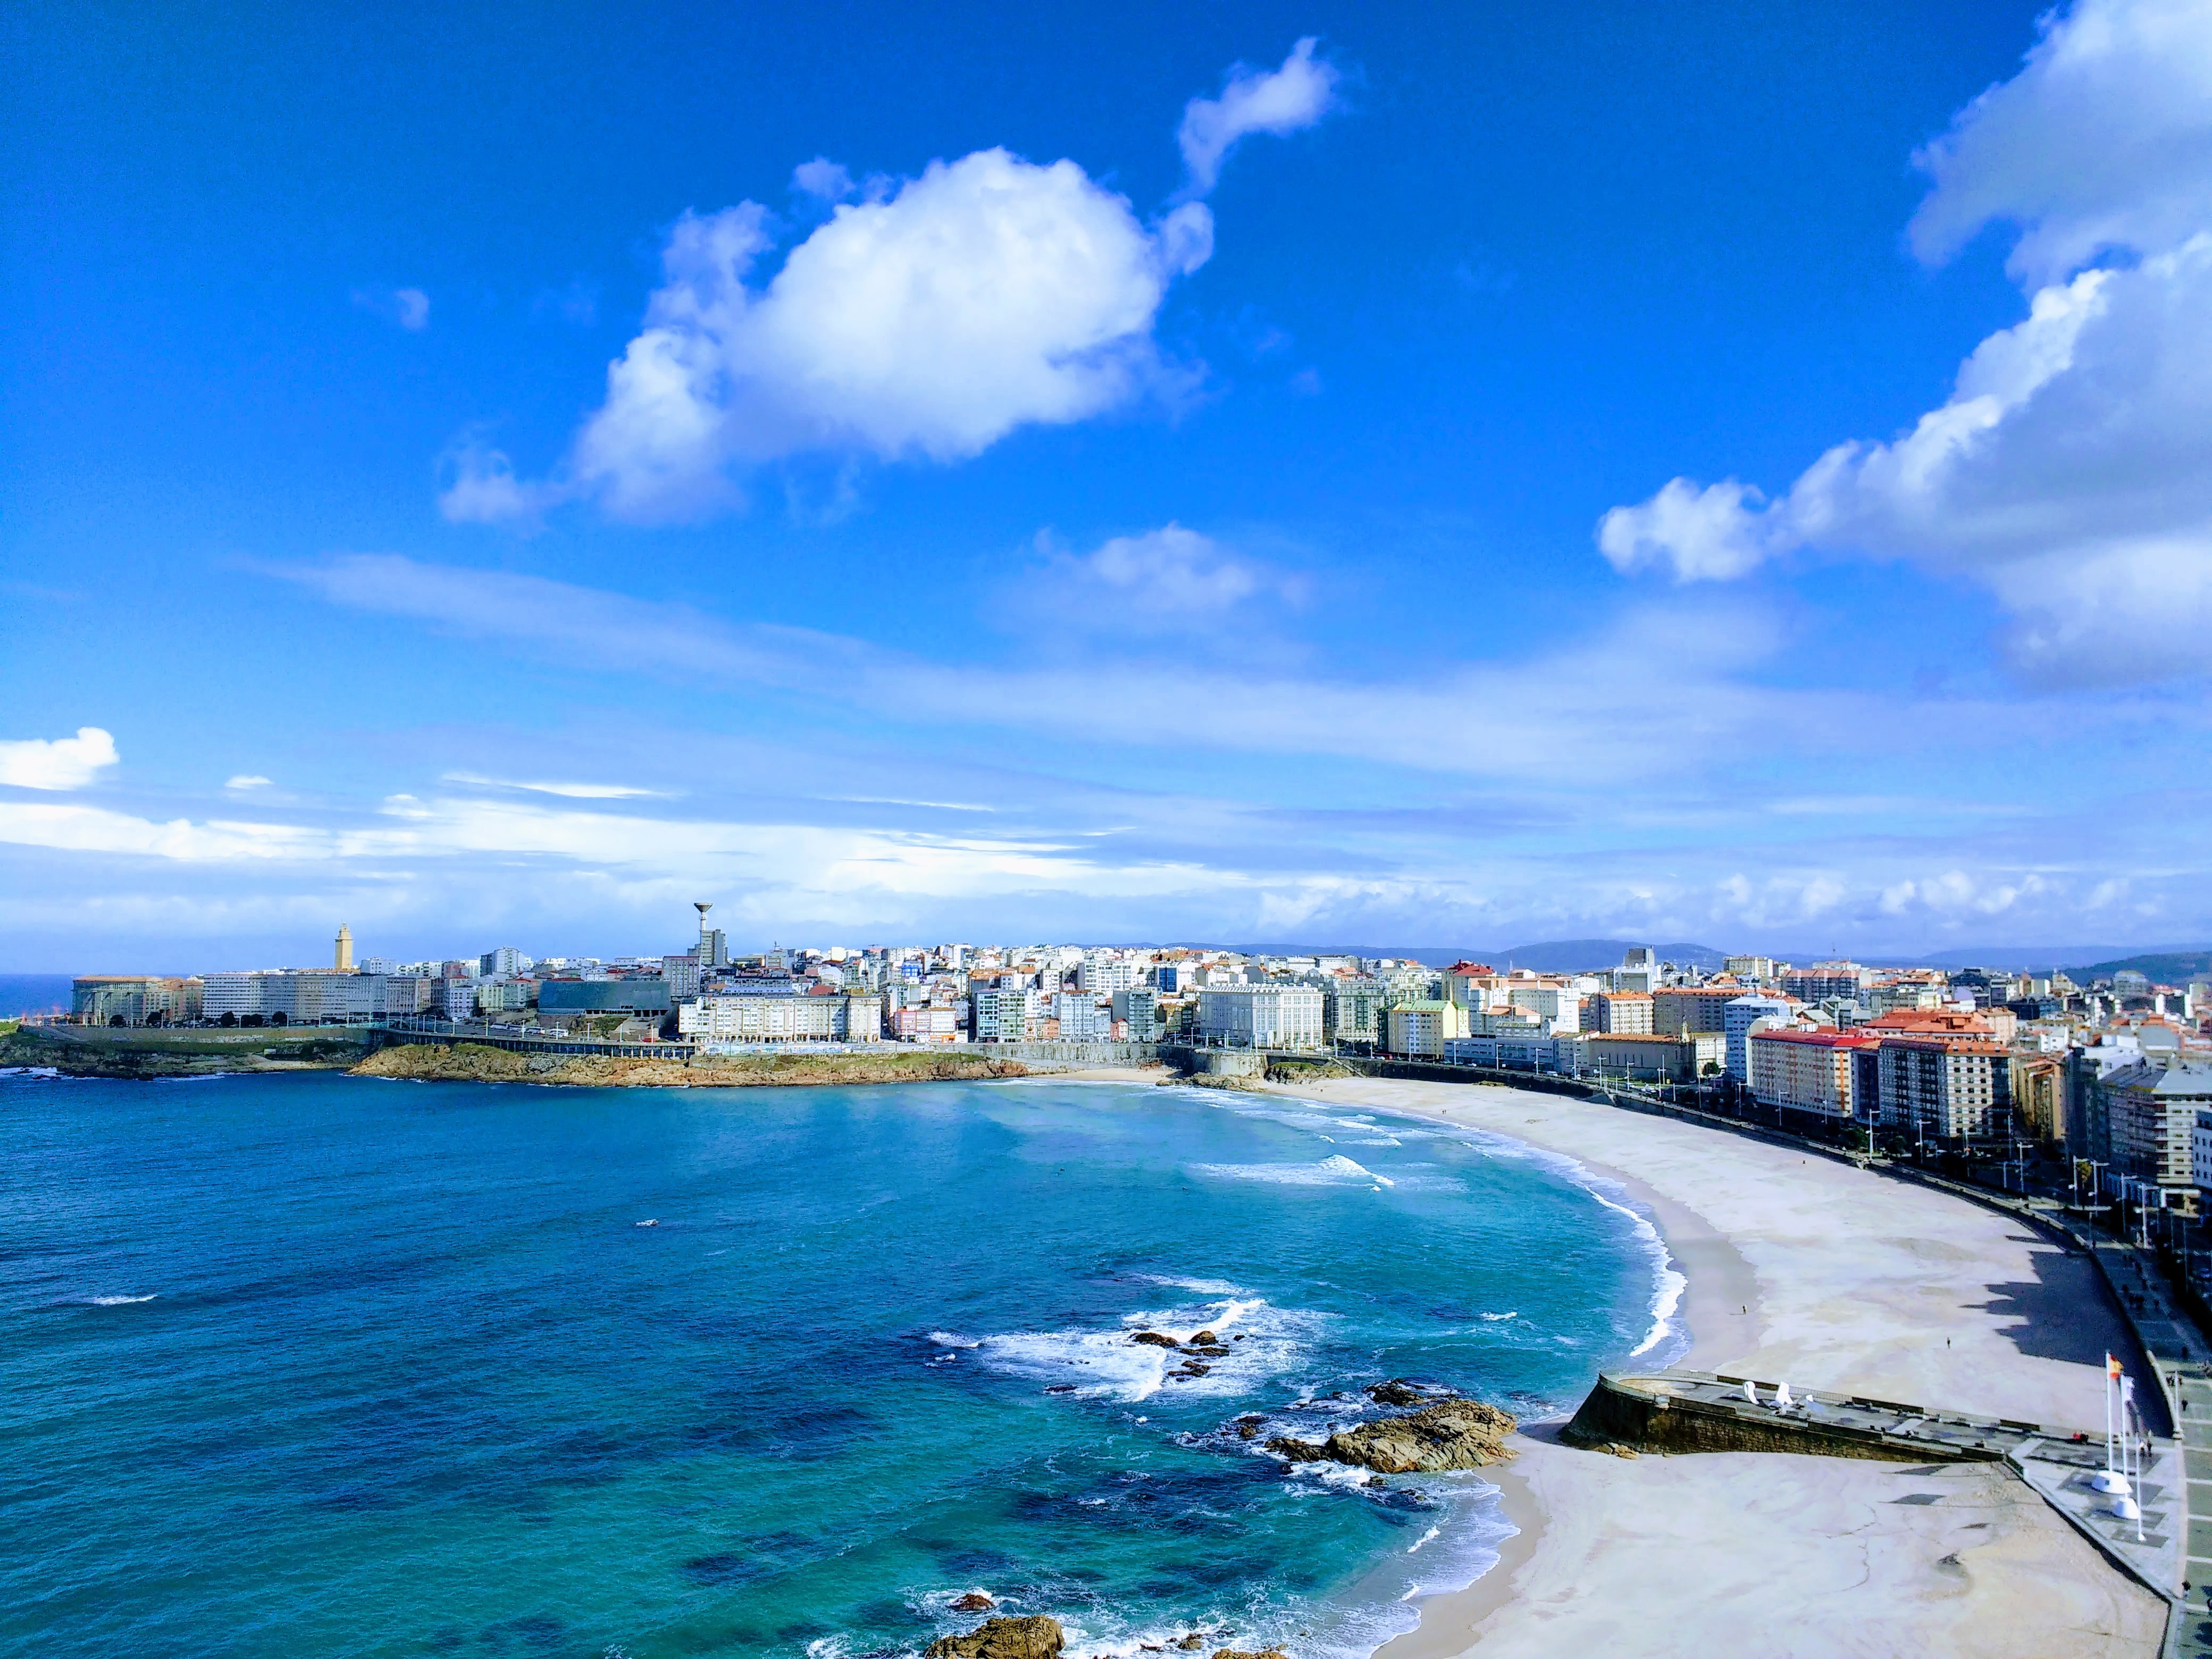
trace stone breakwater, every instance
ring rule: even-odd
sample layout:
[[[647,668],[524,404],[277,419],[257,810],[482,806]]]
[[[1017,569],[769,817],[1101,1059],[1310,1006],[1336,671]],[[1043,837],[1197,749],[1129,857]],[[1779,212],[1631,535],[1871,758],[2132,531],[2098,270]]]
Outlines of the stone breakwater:
[[[518,1051],[463,1042],[453,1044],[399,1043],[380,1049],[351,1068],[353,1075],[428,1081],[505,1082],[592,1087],[712,1088],[774,1086],[846,1086],[908,1082],[995,1079],[1027,1076],[1030,1069],[1018,1062],[964,1054],[924,1053],[756,1054],[659,1059]]]

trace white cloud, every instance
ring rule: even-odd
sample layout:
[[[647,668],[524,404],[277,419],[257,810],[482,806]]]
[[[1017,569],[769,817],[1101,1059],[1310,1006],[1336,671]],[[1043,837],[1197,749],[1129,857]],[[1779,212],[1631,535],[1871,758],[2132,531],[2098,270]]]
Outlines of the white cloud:
[[[1219,98],[1190,101],[1178,137],[1191,177],[1184,198],[1150,223],[1071,160],[1038,166],[997,148],[929,164],[915,179],[870,179],[860,201],[848,169],[820,155],[793,169],[792,189],[832,210],[764,282],[757,269],[775,245],[769,210],[754,202],[678,220],[663,251],[664,281],[650,299],[642,330],[609,368],[606,399],[579,434],[561,479],[540,484],[519,480],[503,453],[465,444],[448,459],[454,475],[440,503],[451,520],[532,523],[555,501],[590,495],[613,517],[637,521],[692,520],[740,504],[734,471],[814,452],[951,463],[974,456],[1022,426],[1066,424],[1184,388],[1193,375],[1164,362],[1153,333],[1169,286],[1211,258],[1214,222],[1202,201],[1227,153],[1245,134],[1295,132],[1330,108],[1337,70],[1315,58],[1309,37],[1272,73],[1233,68]]]
[[[352,299],[355,305],[408,331],[421,331],[428,326],[430,309],[430,297],[421,289],[405,288],[393,289],[379,288],[353,289]]]
[[[322,832],[284,825],[214,821],[198,824],[184,818],[161,823],[122,812],[86,806],[0,802],[0,842],[76,852],[140,855],[194,862],[326,856],[332,849],[331,839]]]
[[[1849,441],[1829,450],[1773,502],[1733,478],[1705,488],[1677,477],[1645,502],[1607,513],[1597,531],[1600,550],[1620,568],[1668,568],[1679,580],[1726,580],[1797,549],[1900,558],[1984,583],[2008,616],[2006,649],[2020,671],[2053,683],[2148,680],[2206,672],[2202,641],[2212,629],[2212,369],[2201,348],[2212,324],[2212,9],[2102,0],[2051,22],[2021,76],[1983,96],[1923,158],[1938,182],[1915,224],[1916,242],[1934,258],[1994,216],[2023,222],[2014,265],[2033,283],[2027,318],[1984,340],[1960,368],[1952,398],[1891,442]],[[2130,155],[2163,158],[2138,174],[2112,172],[2089,128],[2108,118]],[[2117,248],[2128,257],[2069,275],[2073,261]]]
[[[1427,771],[1528,781],[1674,776],[1732,753],[1747,741],[1787,729],[1798,750],[1850,746],[1899,721],[1903,706],[1872,694],[1766,687],[1750,677],[1781,645],[1771,617],[1733,605],[1654,609],[1539,656],[1468,664],[1421,675],[1376,680],[1300,674],[1210,653],[1130,665],[1110,699],[1097,696],[1098,665],[1057,659],[1001,666],[937,663],[843,636],[784,628],[734,627],[689,609],[533,578],[416,563],[393,556],[352,556],[321,566],[278,570],[339,603],[547,651],[566,661],[667,674],[695,685],[801,688],[919,724],[999,726],[1119,744],[1170,733],[1176,744],[1251,754],[1328,755]],[[1917,711],[1936,720],[1976,720],[1987,711],[1958,703]],[[1650,662],[1669,664],[1668,696],[1652,696]],[[1163,555],[1158,543],[1125,556],[1133,569]],[[1237,585],[1200,567],[1190,580]]]
[[[1048,562],[1032,576],[1018,609],[1025,623],[1093,635],[1132,635],[1207,633],[1218,629],[1228,614],[1262,603],[1297,604],[1306,596],[1303,579],[1230,551],[1212,538],[1173,522],[1154,531],[1109,539],[1086,556],[1061,550],[1041,535],[1037,545],[1048,555]]]
[[[1210,257],[1212,224],[1203,205],[1187,204],[1147,230],[1124,198],[1095,183],[1071,161],[1039,167],[997,149],[932,165],[884,200],[846,204],[794,250],[764,288],[750,285],[754,264],[771,246],[764,210],[755,203],[678,222],[664,252],[665,283],[651,298],[644,330],[609,370],[607,400],[577,440],[573,473],[617,517],[647,520],[696,516],[734,501],[726,468],[817,450],[951,461],[974,455],[1021,425],[1067,423],[1128,403],[1168,378],[1151,333],[1168,284]]]
[[[246,792],[270,787],[272,781],[267,777],[257,775],[236,775],[227,780],[225,786],[227,789],[238,792]]]
[[[2199,0],[2083,0],[2067,13],[2050,12],[2019,76],[1984,93],[1957,116],[1948,133],[1924,147],[1915,158],[1936,184],[1910,227],[1914,249],[1932,264],[1947,259],[1984,226],[2002,220],[2021,228],[2008,267],[2031,288],[2063,281],[2088,261],[2114,249],[2145,253],[2173,247],[2212,224],[2212,15]]]
[[[447,772],[441,781],[484,787],[530,792],[578,799],[620,799],[668,797],[669,792],[638,787],[584,782],[529,781],[501,779],[465,772]]]
[[[794,191],[827,203],[842,202],[854,194],[855,187],[849,171],[843,166],[819,155],[811,161],[801,164],[793,169],[792,185]]]
[[[117,764],[119,758],[110,732],[97,727],[80,727],[74,737],[49,740],[34,739],[0,741],[0,785],[52,791],[81,789],[92,782],[101,769]]]
[[[1332,64],[1313,59],[1316,37],[1300,39],[1278,70],[1265,72],[1241,64],[1231,68],[1218,99],[1193,99],[1187,106],[1177,137],[1194,195],[1205,195],[1214,187],[1225,156],[1241,138],[1255,132],[1284,136],[1315,125],[1331,109],[1338,73]]]
[[[525,531],[537,529],[545,511],[565,499],[570,492],[557,483],[520,480],[507,454],[467,435],[448,450],[441,466],[451,480],[437,498],[441,515],[452,523],[504,523]]]

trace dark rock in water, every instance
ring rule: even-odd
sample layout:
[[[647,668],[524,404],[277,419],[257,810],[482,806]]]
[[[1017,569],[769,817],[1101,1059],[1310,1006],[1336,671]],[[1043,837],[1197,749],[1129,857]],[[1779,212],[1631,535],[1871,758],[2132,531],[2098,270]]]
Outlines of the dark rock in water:
[[[1328,1460],[1391,1474],[1479,1468],[1509,1457],[1502,1438],[1516,1425],[1512,1414],[1478,1401],[1455,1399],[1442,1401],[1407,1415],[1388,1418],[1335,1431],[1319,1443],[1279,1436],[1266,1445],[1293,1463]]]
[[[1178,1649],[1188,1651],[1200,1649],[1203,1645],[1203,1638],[1200,1633],[1194,1632],[1186,1635],[1181,1641],[1175,1644]]]
[[[1202,1363],[1194,1360],[1187,1362],[1181,1369],[1181,1374],[1194,1376],[1200,1376],[1210,1373],[1211,1367]]]
[[[1367,1391],[1370,1398],[1379,1404],[1395,1407],[1411,1407],[1421,1405],[1427,1397],[1421,1390],[1409,1383],[1408,1380],[1400,1376],[1372,1386]]]
[[[1154,1331],[1143,1331],[1134,1334],[1131,1340],[1133,1343],[1155,1346],[1168,1348],[1176,1348],[1181,1346],[1176,1339]]]
[[[1218,1339],[1214,1333],[1209,1330],[1200,1330],[1194,1334],[1190,1340],[1193,1345],[1209,1345],[1217,1342]]]
[[[926,1649],[926,1659],[1057,1659],[1064,1645],[1063,1630],[1057,1620],[1042,1615],[1018,1618],[992,1618],[973,1632],[941,1638]]]
[[[1278,1647],[1258,1651],[1239,1650],[1224,1648],[1216,1650],[1212,1659],[1287,1659],[1287,1656]]]
[[[1187,1346],[1183,1352],[1197,1354],[1209,1358],[1225,1357],[1231,1353],[1231,1350],[1218,1344],[1201,1346],[1194,1345]]]
[[[1234,1420],[1239,1437],[1248,1441],[1255,1437],[1258,1429],[1265,1421],[1264,1417],[1255,1413],[1240,1417]]]
[[[987,1593],[969,1592],[962,1595],[950,1604],[951,1611],[968,1613],[989,1611],[996,1606],[994,1599]]]
[[[1233,1341],[1241,1341],[1246,1340],[1246,1336],[1243,1333],[1233,1336],[1231,1340]]]
[[[1066,1384],[1048,1386],[1043,1391],[1048,1394],[1061,1394],[1076,1391],[1076,1385]]]

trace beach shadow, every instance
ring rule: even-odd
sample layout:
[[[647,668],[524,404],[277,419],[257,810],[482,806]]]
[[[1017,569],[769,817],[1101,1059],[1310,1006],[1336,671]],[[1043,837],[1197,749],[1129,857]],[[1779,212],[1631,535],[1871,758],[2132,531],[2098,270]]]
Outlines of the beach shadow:
[[[2143,1373],[2148,1364],[2100,1275],[2088,1258],[2041,1242],[2029,1256],[2034,1279],[1989,1283],[1990,1300],[1976,1306],[2001,1322],[1997,1330],[2026,1355],[2101,1368],[2106,1354],[2119,1355],[2130,1370]],[[2141,1407],[2152,1432],[2169,1432],[2163,1405],[2154,1387],[2142,1390]]]

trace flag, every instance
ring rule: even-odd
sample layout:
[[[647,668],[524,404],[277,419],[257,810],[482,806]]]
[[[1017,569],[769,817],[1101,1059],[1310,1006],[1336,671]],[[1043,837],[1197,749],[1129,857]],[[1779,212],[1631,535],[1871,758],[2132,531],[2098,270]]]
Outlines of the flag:
[[[2108,1352],[2106,1357],[2106,1374],[2108,1380],[2114,1381],[2121,1380],[2123,1374],[2123,1370],[2119,1361]]]

